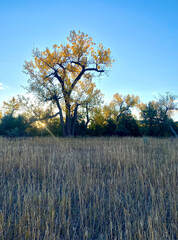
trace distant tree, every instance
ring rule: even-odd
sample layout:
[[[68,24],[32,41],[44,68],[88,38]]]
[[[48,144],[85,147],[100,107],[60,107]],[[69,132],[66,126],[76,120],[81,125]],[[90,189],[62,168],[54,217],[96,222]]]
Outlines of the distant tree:
[[[102,44],[99,44],[97,49],[91,37],[79,31],[78,34],[74,31],[70,31],[70,35],[67,39],[68,43],[65,45],[53,45],[53,51],[51,51],[47,48],[42,52],[37,49],[33,51],[34,61],[25,62],[24,69],[25,73],[30,75],[28,91],[34,93],[43,101],[51,101],[56,105],[58,112],[54,116],[59,115],[63,134],[65,136],[70,136],[74,134],[75,123],[76,116],[78,109],[78,97],[76,93],[79,82],[90,81],[89,87],[93,78],[105,72],[107,68],[111,66],[112,62],[110,49],[105,50]]]
[[[2,108],[4,112],[4,115],[11,115],[13,116],[15,112],[19,110],[20,106],[20,103],[18,98],[16,97],[12,97],[12,99],[10,99],[10,100],[6,102],[5,100],[3,103],[3,104]]]
[[[162,95],[159,96],[158,103],[158,115],[159,125],[162,126],[168,125],[173,134],[177,137],[178,137],[177,133],[176,132],[173,127],[173,122],[171,118],[174,111],[178,111],[178,102],[176,101],[178,98],[178,96],[172,94],[168,92],[166,94]]]
[[[142,104],[144,103],[139,104],[139,107],[141,111],[141,116],[143,120],[145,131],[146,134],[152,136],[167,136],[173,134],[177,137],[177,133],[174,129],[175,124],[171,118],[173,113],[173,111],[177,111],[177,101],[176,103],[177,96],[173,95],[169,93],[164,94],[166,95],[161,95],[157,101],[153,101],[148,103],[149,104]]]
[[[54,119],[55,118],[54,113],[56,109],[55,109],[53,104],[51,103],[43,103],[39,101],[35,96],[27,97],[23,95],[19,96],[18,96],[20,104],[20,107],[21,113],[26,120],[27,120],[29,124],[34,125],[32,126],[38,125],[38,122],[36,121],[44,121],[46,124],[50,122],[53,117]],[[53,115],[52,118],[50,116]]]
[[[111,117],[110,119],[106,119],[104,129],[104,134],[108,136],[111,136],[116,134],[116,126],[117,126],[115,122]]]
[[[91,135],[98,136],[102,136],[104,134],[105,128],[105,120],[102,109],[101,107],[96,107],[93,111],[93,116],[90,123],[89,127],[89,131]]]
[[[51,118],[47,125],[47,127],[52,133],[53,134],[57,136],[62,136],[62,131],[60,122],[58,118],[53,118],[52,120]]]
[[[27,124],[22,116],[14,117],[10,114],[5,116],[1,119],[0,128],[0,135],[11,137],[16,137],[25,136],[26,134],[25,129],[26,131]]]
[[[125,113],[121,115],[118,122],[117,123],[117,131],[116,129],[117,135],[122,136],[140,136],[140,132],[139,127],[136,121],[131,114],[127,113]]]
[[[157,114],[157,103],[153,101],[146,104],[143,103],[139,104],[139,107],[141,111],[141,118],[143,119],[143,123],[142,128],[145,135],[152,136],[156,136],[157,134],[158,127]]]
[[[62,131],[59,119],[58,118],[54,118],[49,120],[49,119],[42,122],[38,122],[38,121],[33,124],[30,125],[26,130],[29,136],[47,136],[53,134],[55,136],[62,136]]]
[[[85,136],[89,134],[89,132],[87,128],[86,124],[84,120],[80,121],[77,121],[76,126],[75,136]]]
[[[137,105],[139,101],[139,97],[138,96],[130,95],[129,94],[125,96],[124,96],[120,94],[116,93],[115,95],[114,93],[113,99],[110,103],[110,104],[105,106],[104,109],[106,119],[109,118],[107,119],[113,118],[116,122],[116,124],[119,120],[119,119],[123,114],[128,113],[130,114],[131,112],[131,108],[136,106]]]
[[[95,90],[91,92],[92,93],[88,95],[88,97],[87,101],[86,101],[81,105],[82,107],[81,111],[82,111],[83,116],[86,128],[88,127],[88,125],[90,122],[93,116],[94,111],[95,113],[95,108],[98,107],[100,107],[103,102],[103,95],[100,90],[96,89]]]

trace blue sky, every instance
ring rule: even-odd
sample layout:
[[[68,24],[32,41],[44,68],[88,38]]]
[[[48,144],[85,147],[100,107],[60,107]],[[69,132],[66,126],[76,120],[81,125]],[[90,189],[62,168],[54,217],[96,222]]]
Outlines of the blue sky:
[[[64,1],[58,0],[22,0],[0,0],[0,103],[15,95],[26,93],[20,85],[27,85],[27,81],[28,77],[22,72],[24,61],[32,59],[31,54],[33,48],[37,47],[42,50],[55,44],[65,43],[70,30],[79,30],[84,32],[91,36],[96,43],[101,42],[106,48],[110,48],[115,62],[108,75],[96,81],[97,87],[101,89],[105,96],[106,101],[111,100],[114,93],[127,94],[136,94],[140,96],[142,102],[147,102],[154,99],[154,97],[169,91],[173,94],[178,94],[178,0],[97,0],[93,1],[77,0],[73,1],[69,0]]]

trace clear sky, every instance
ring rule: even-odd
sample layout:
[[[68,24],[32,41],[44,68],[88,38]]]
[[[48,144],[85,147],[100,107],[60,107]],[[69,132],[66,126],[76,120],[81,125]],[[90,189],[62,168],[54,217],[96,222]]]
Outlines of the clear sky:
[[[20,85],[27,85],[28,76],[22,72],[24,61],[32,59],[31,54],[33,48],[37,47],[42,50],[55,44],[65,43],[70,30],[79,30],[84,32],[91,36],[96,43],[101,42],[106,48],[110,48],[115,62],[108,75],[97,81],[96,79],[97,87],[101,89],[105,96],[106,101],[111,100],[114,93],[139,95],[142,102],[147,102],[155,99],[153,98],[168,91],[174,94],[178,95],[178,0],[92,0],[88,1],[84,0],[0,0],[0,103],[15,95],[26,93]]]

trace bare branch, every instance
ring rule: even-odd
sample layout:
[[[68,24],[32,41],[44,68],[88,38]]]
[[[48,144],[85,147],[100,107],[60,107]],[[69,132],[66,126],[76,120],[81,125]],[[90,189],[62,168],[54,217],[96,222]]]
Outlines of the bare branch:
[[[82,70],[73,82],[70,89],[69,94],[70,95],[73,89],[82,76],[85,72],[85,71],[84,67]]]
[[[71,63],[73,63],[82,67],[83,70],[85,67],[86,66],[82,64],[78,61],[71,61]]]
[[[101,73],[105,72],[105,70],[100,70],[96,68],[87,68],[86,67],[85,72],[88,71],[95,71]]]
[[[56,73],[52,73],[48,75],[43,79],[46,79],[55,74]]]
[[[58,112],[53,115],[48,115],[48,113],[45,117],[41,118],[33,118],[33,117],[29,120],[29,124],[31,124],[37,121],[40,121],[53,118],[60,114],[60,112]]]
[[[64,70],[66,70],[66,68],[61,64],[63,63],[58,63],[56,64]]]
[[[58,97],[55,95],[53,95],[53,96],[49,98],[45,97],[44,96],[45,101],[44,99],[45,102],[53,100],[54,100],[58,99],[57,100],[62,99],[62,97]]]

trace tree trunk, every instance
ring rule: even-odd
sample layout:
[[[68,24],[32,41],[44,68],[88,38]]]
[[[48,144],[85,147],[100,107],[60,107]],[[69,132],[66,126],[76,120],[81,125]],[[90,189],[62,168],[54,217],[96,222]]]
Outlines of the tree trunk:
[[[63,118],[62,109],[60,112],[60,120],[62,131],[63,136],[65,137],[66,135],[65,126]]]
[[[72,132],[71,129],[72,131],[71,126],[71,114],[70,107],[70,103],[67,103],[66,106],[66,136],[71,136],[72,134]]]
[[[87,129],[90,119],[89,116],[89,112],[88,103],[86,103],[86,116],[87,120],[85,125]]]
[[[66,136],[66,132],[65,127],[63,116],[62,110],[58,100],[56,98],[56,103],[59,110],[60,118],[61,127],[62,129],[62,133],[64,137]]]
[[[119,118],[120,118],[122,113],[119,113],[116,119],[116,124],[119,120]]]
[[[168,125],[176,138],[178,138],[178,135],[171,125],[168,123]]]
[[[77,113],[79,104],[76,104],[75,110],[74,111],[74,115],[72,125],[72,135],[73,137],[75,133],[75,129],[77,118]]]

